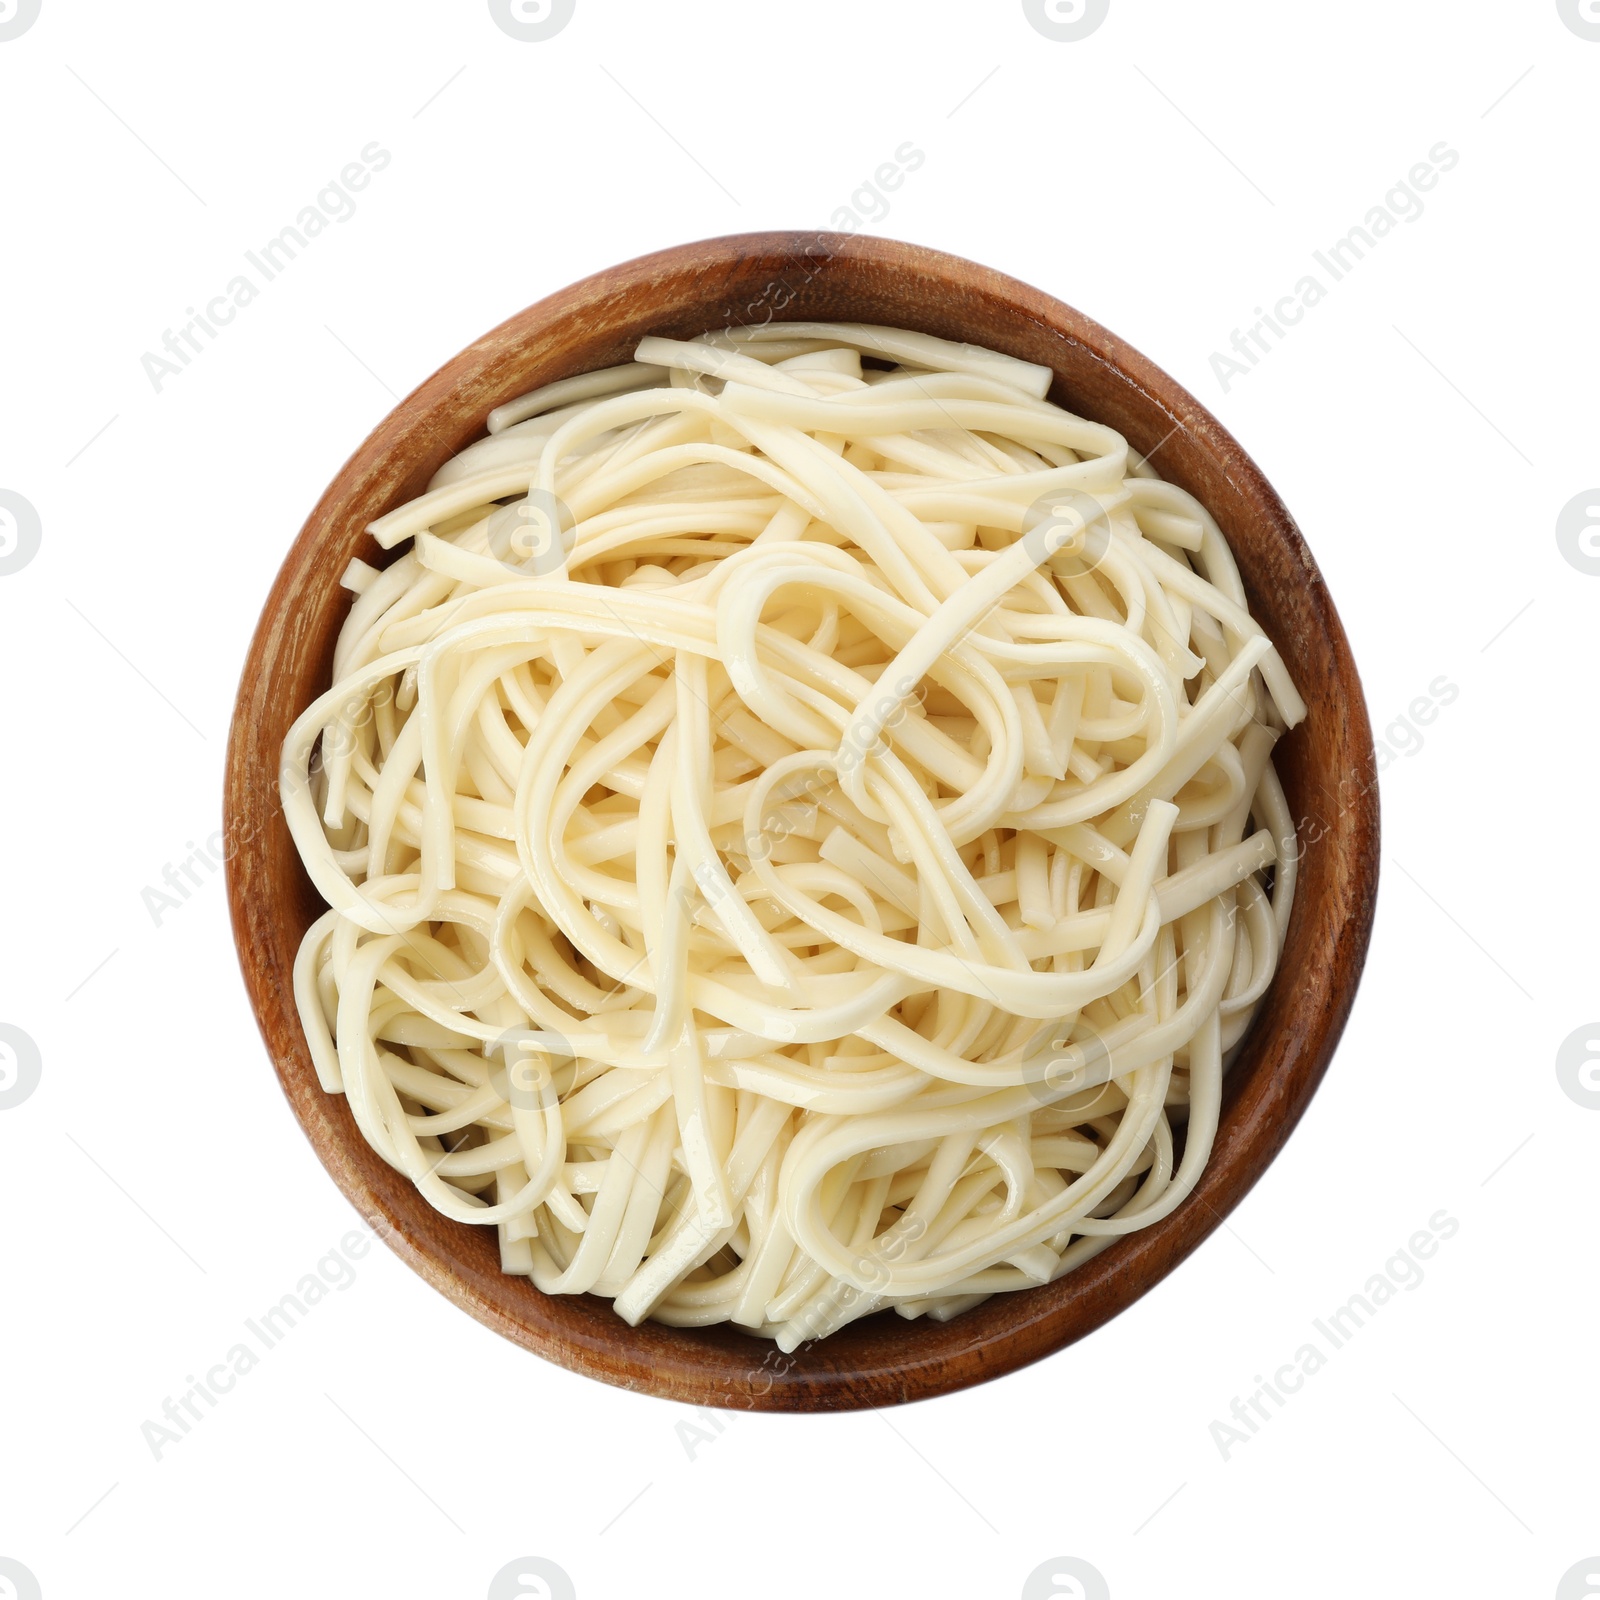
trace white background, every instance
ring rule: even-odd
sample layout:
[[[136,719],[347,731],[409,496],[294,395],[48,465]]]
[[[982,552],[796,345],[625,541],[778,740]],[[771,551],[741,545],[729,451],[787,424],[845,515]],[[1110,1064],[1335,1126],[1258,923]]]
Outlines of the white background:
[[[477,4],[124,5],[47,0],[35,25],[1,46],[0,484],[38,509],[39,553],[0,581],[6,904],[0,1020],[38,1045],[40,1085],[0,1115],[0,1554],[30,1571],[43,1595],[480,1597],[514,1557],[557,1562],[578,1596],[1015,1595],[1053,1557],[1092,1562],[1112,1596],[1554,1595],[1572,1564],[1597,1554],[1594,1194],[1600,1115],[1561,1090],[1557,1048],[1595,1016],[1596,616],[1600,579],[1561,557],[1557,514],[1600,479],[1594,121],[1600,54],[1546,1],[1285,6],[1278,0],[1118,0],[1090,39],[1052,43],[1016,4],[584,0],[557,38],[517,43]],[[490,325],[588,272],[672,242],[764,227],[824,227],[853,205],[869,230],[965,254],[1045,288],[1105,323],[1189,385],[1247,445],[1302,522],[1349,629],[1377,731],[1398,753],[1383,775],[1383,898],[1363,991],[1327,1081],[1282,1157],[1219,1234],[1151,1295],[1082,1344],[1003,1381],[884,1415],[704,1418],[566,1374],[499,1340],[379,1249],[158,1462],[140,1429],[357,1225],[281,1099],[238,980],[219,875],[155,924],[141,893],[219,825],[221,760],[238,669],[275,569],[327,479],[396,399]],[[374,140],[393,158],[336,222],[157,393],[140,363]],[[1224,394],[1210,361],[1443,140],[1460,162],[1272,352]],[[1224,1456],[1210,1429],[1443,1209],[1457,1233],[1256,1435]],[[891,196],[859,188],[908,139],[927,159]],[[1427,722],[1398,723],[1442,676],[1457,693]]]

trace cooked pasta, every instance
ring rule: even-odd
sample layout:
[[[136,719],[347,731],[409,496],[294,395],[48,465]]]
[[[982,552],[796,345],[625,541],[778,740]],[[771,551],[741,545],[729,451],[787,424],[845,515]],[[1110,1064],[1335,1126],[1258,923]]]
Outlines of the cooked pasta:
[[[1226,540],[1203,504],[1158,476],[1118,433],[1048,402],[1050,371],[994,352],[884,327],[791,323],[640,343],[632,363],[549,385],[490,413],[487,434],[442,466],[426,492],[371,524],[388,566],[352,561],[330,688],[295,721],[282,753],[285,817],[326,910],[304,936],[295,993],[322,1087],[345,1095],[364,1137],[446,1217],[497,1228],[502,1266],[549,1292],[605,1295],[629,1323],[736,1324],[789,1350],[879,1309],[944,1319],[996,1293],[1054,1281],[1124,1234],[1164,1218],[1193,1190],[1214,1142],[1225,1068],[1274,972],[1293,897],[1297,839],[1270,751],[1306,710],[1275,648],[1252,617]]]

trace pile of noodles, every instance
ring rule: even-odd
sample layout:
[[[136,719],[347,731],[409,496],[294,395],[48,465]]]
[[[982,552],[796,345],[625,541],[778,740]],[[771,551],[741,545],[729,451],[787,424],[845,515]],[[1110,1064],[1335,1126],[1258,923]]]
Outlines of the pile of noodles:
[[[882,1307],[944,1319],[994,1293],[1045,1283],[1182,1202],[1209,1158],[1226,1062],[1273,974],[1294,891],[1295,833],[1269,754],[1305,709],[1275,649],[1251,617],[1227,542],[1203,505],[1157,476],[1118,433],[1047,402],[1049,371],[982,349],[865,325],[774,324],[684,342],[646,338],[632,364],[559,382],[501,408],[421,496],[372,525],[380,546],[405,551],[381,572],[356,560],[330,689],[296,721],[283,750],[285,814],[327,910],[304,938],[296,995],[323,1087],[345,1094],[365,1138],[446,1216],[498,1228],[502,1265],[550,1292],[603,1294],[629,1322],[734,1323],[791,1348]]]

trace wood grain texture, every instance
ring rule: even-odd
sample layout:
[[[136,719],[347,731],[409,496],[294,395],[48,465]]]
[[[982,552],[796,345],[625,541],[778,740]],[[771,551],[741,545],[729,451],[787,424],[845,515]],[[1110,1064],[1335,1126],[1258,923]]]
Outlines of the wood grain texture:
[[[353,1204],[417,1273],[484,1324],[553,1362],[627,1388],[690,1403],[782,1411],[839,1410],[902,1403],[961,1388],[1014,1370],[1085,1336],[1151,1289],[1202,1243],[1264,1172],[1307,1107],[1342,1032],[1366,953],[1376,897],[1379,829],[1372,740],[1359,679],[1330,596],[1296,524],[1254,463],[1215,418],[1175,382],[1107,330],[1041,291],[962,259],[890,240],[814,233],[765,233],[710,240],[661,252],[599,273],[521,312],[462,352],[396,407],[342,468],[294,542],[267,601],[242,676],[230,737],[224,804],[231,914],[246,986],[284,1090],[320,1158]],[[1127,1237],[1053,1285],[998,1296],[945,1325],[879,1314],[787,1357],[739,1330],[627,1327],[601,1298],[548,1296],[499,1270],[496,1231],[447,1221],[364,1143],[343,1098],[320,1091],[293,1003],[292,966],[303,931],[323,908],[295,854],[276,795],[280,745],[293,717],[327,686],[335,637],[350,600],[337,582],[352,555],[384,564],[365,524],[422,490],[438,465],[480,435],[490,408],[544,383],[626,360],[642,335],[690,336],[720,326],[807,318],[880,323],[978,343],[1054,369],[1056,402],[1120,430],[1164,475],[1203,500],[1230,538],[1254,612],[1277,644],[1309,707],[1308,721],[1281,742],[1274,758],[1303,840],[1301,880],[1278,975],[1229,1076],[1216,1148],[1196,1192],[1166,1220]]]

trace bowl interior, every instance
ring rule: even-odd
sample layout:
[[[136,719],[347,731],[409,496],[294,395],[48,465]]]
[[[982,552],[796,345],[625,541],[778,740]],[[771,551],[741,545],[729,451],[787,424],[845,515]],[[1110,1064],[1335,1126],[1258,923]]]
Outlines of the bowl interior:
[[[1298,529],[1258,469],[1217,421],[1170,378],[1106,330],[1042,292],[962,259],[895,242],[838,234],[754,234],[679,247],[602,272],[523,311],[457,356],[397,407],[348,461],[306,522],[267,601],[243,674],[229,745],[224,814],[231,910],[246,985],[283,1087],[319,1155],[351,1201],[418,1273],[485,1324],[550,1360],[619,1385],[693,1403],[780,1410],[847,1409],[920,1399],[1010,1371],[1090,1332],[1161,1280],[1220,1223],[1274,1157],[1318,1084],[1348,1013],[1366,950],[1376,891],[1378,824],[1372,739],[1358,678],[1332,601]],[[304,930],[323,908],[295,854],[277,802],[277,755],[292,718],[327,686],[335,638],[350,599],[337,583],[351,556],[384,564],[365,524],[420,491],[440,464],[481,434],[490,408],[541,384],[626,360],[644,334],[688,336],[723,326],[804,319],[881,323],[971,342],[1052,367],[1054,401],[1120,430],[1162,475],[1202,499],[1229,536],[1254,613],[1277,644],[1310,709],[1306,722],[1279,743],[1274,760],[1302,837],[1301,879],[1278,975],[1229,1074],[1216,1148],[1196,1192],[1166,1220],[1128,1236],[1053,1285],[998,1296],[945,1325],[882,1313],[788,1356],[736,1329],[629,1328],[597,1297],[551,1297],[500,1271],[495,1231],[446,1221],[364,1143],[343,1097],[322,1094],[294,1010],[291,967]]]

